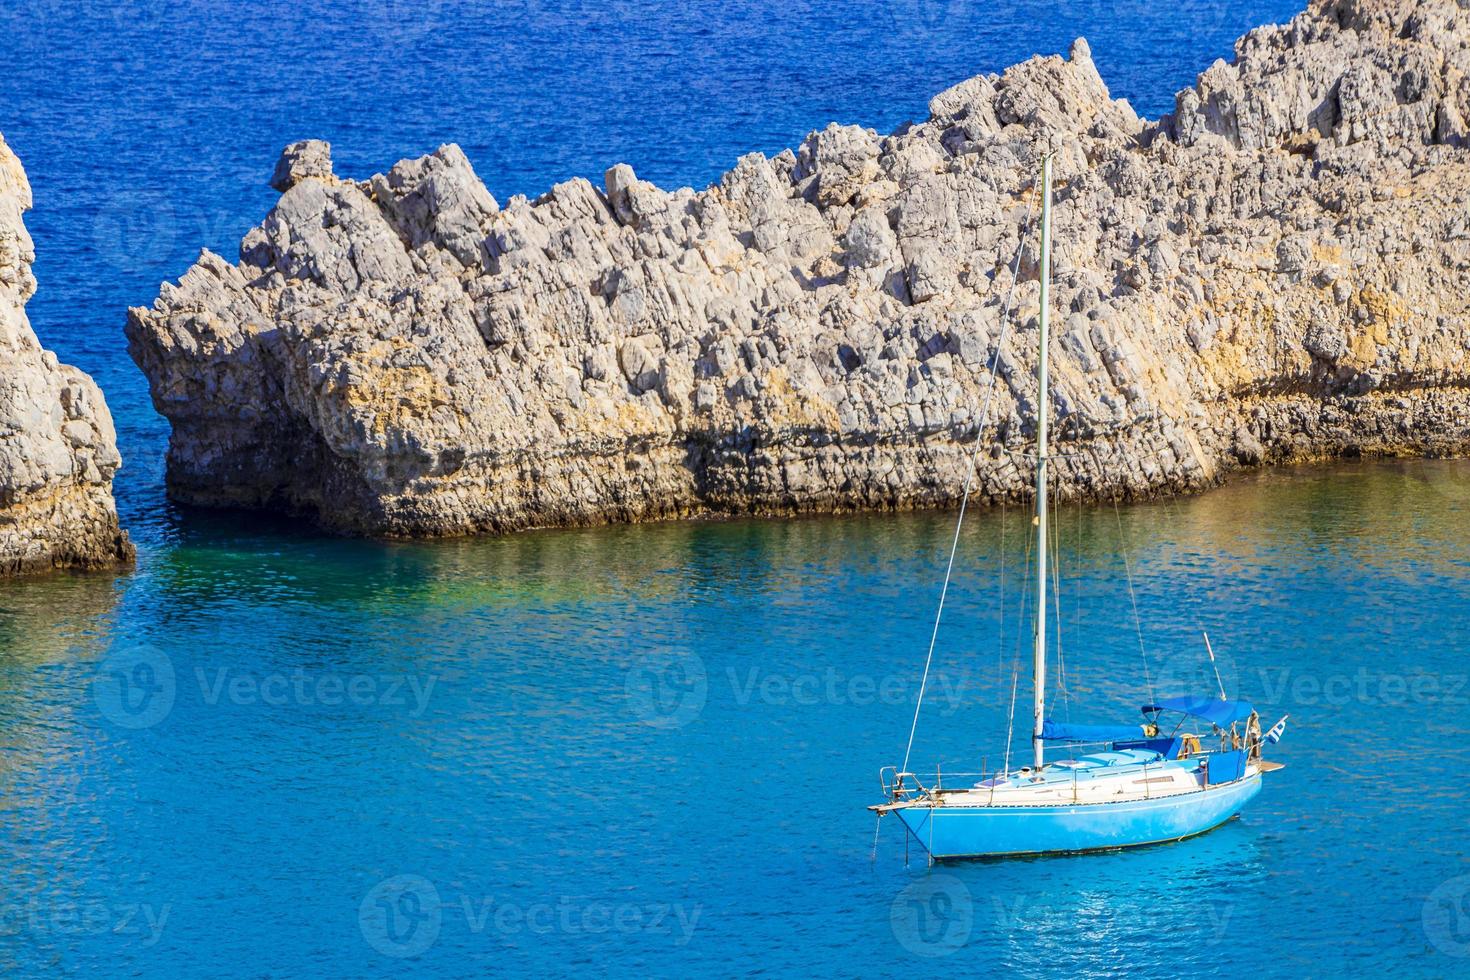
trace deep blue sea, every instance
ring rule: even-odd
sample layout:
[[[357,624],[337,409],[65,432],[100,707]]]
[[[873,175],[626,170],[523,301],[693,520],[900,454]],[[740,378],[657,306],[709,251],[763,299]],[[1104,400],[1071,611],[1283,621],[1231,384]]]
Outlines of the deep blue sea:
[[[662,186],[706,185],[745,151],[777,152],[833,119],[892,130],[948,85],[1085,36],[1112,89],[1151,117],[1250,26],[1290,17],[1295,2],[1089,2],[685,3],[402,0],[6,0],[0,11],[0,129],[30,171],[39,291],[28,311],[43,341],[104,385],[127,462],[116,483],[123,519],[141,550],[136,572],[0,584],[0,972],[20,976],[232,977],[565,975],[896,975],[1014,971],[1022,976],[1333,975],[1465,976],[1470,970],[1470,869],[1465,840],[1470,714],[1470,464],[1366,464],[1255,475],[1190,501],[1059,515],[1062,672],[1055,710],[1076,720],[1126,721],[1145,694],[1139,632],[1154,684],[1209,684],[1199,631],[1208,629],[1227,689],[1291,720],[1266,789],[1239,820],[1194,841],[1118,854],[929,868],[890,819],[873,832],[879,768],[902,757],[953,515],[662,525],[411,545],[335,540],[284,520],[176,509],[161,493],[165,429],[123,347],[123,312],[184,270],[202,245],[228,255],[275,198],[266,185],[280,147],[300,137],[329,138],[340,174],[363,176],[457,140],[499,201],[625,161]],[[913,761],[953,772],[1002,762],[1021,627],[1022,515],[989,513],[968,522]],[[1136,632],[1123,554],[1133,565],[1141,628]]]

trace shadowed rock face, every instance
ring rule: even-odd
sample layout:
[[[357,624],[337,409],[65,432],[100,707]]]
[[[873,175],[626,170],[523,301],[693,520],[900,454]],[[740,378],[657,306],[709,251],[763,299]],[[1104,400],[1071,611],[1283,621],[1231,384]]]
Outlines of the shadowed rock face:
[[[32,205],[30,187],[20,162],[0,137],[0,576],[62,568],[99,568],[132,561],[134,549],[119,526],[110,483],[120,464],[112,421],[100,391],[90,377],[73,367],[58,363],[55,354],[40,347],[23,308],[37,286],[31,270],[35,252],[21,215]]]
[[[1287,25],[1253,30],[1156,124],[1110,98],[1085,45],[965,82],[933,98],[928,120],[888,136],[835,124],[771,159],[752,153],[706,191],[664,191],[616,165],[600,190],[581,179],[499,206],[454,145],[359,183],[334,176],[325,143],[290,146],[272,178],[283,196],[231,263],[208,252],[150,308],[129,311],[129,346],[170,423],[169,488],[182,501],[302,510],[343,531],[428,535],[718,513],[791,512],[946,505],[959,497],[992,369],[998,381],[978,460],[978,493],[988,501],[1029,494],[1031,462],[997,446],[1027,436],[1035,413],[1036,181],[1043,152],[1056,151],[1053,395],[1066,452],[1056,472],[1064,496],[1138,496],[1203,488],[1236,466],[1362,453],[1458,454],[1470,444],[1465,363],[1470,334],[1469,12],[1447,2],[1317,2]],[[1002,305],[1020,255],[1010,336],[998,350]]]

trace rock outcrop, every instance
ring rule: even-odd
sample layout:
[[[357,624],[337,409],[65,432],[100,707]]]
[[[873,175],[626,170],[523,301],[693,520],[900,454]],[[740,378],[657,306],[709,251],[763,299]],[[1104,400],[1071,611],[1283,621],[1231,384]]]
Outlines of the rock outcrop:
[[[112,421],[101,392],[90,377],[73,367],[59,363],[54,353],[42,348],[27,319],[24,306],[37,287],[31,269],[35,253],[21,216],[31,205],[31,189],[20,162],[0,137],[0,576],[59,568],[101,568],[131,561],[134,549],[119,526],[110,483],[120,464]]]
[[[1065,452],[1056,473],[1064,496],[1142,496],[1207,487],[1234,467],[1351,454],[1456,454],[1470,445],[1470,149],[1470,11],[1447,1],[1319,0],[1285,26],[1257,28],[1178,96],[1175,113],[1151,123],[1110,97],[1085,44],[959,84],[932,99],[929,119],[887,136],[835,123],[773,158],[749,154],[709,189],[666,191],[615,165],[600,189],[579,178],[500,206],[454,145],[359,182],[335,176],[325,143],[290,146],[272,178],[281,200],[243,242],[238,264],[207,253],[151,307],[129,312],[129,344],[172,428],[168,485],[181,501],[301,510],[342,531],[429,535],[717,513],[778,513],[944,505],[957,500],[975,442],[980,394],[996,373],[996,395],[979,457],[979,494],[988,501],[1029,494],[1031,463],[1002,446],[1026,438],[1035,413],[1037,175],[1042,154],[1056,153],[1054,399]],[[1011,336],[999,347],[1000,312],[1019,255]]]

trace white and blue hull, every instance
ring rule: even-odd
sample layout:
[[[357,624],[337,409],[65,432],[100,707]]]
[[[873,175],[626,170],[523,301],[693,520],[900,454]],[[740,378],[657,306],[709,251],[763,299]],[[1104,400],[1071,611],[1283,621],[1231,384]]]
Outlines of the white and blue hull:
[[[1231,819],[1261,789],[1261,773],[1253,771],[1239,780],[1193,792],[1155,798],[1112,802],[990,806],[916,804],[894,810],[918,843],[935,859],[1052,853],[1071,853],[1112,849],[1173,841],[1203,833]]]
[[[1216,669],[1219,699],[1179,691],[1156,699],[1150,683],[1149,702],[1139,706],[1145,720],[1131,725],[1058,722],[1046,717],[1049,552],[1055,547],[1048,530],[1048,425],[1053,396],[1048,385],[1052,182],[1052,155],[1042,158],[1036,415],[1034,554],[1032,762],[1012,772],[1009,731],[1004,770],[968,787],[941,788],[938,768],[928,788],[908,768],[960,535],[957,525],[903,763],[880,774],[888,801],[869,808],[881,814],[897,812],[909,832],[934,859],[1098,851],[1180,840],[1209,830],[1234,817],[1261,788],[1261,772],[1280,767],[1262,760],[1260,718],[1249,702],[1228,699]],[[1047,742],[1068,743],[1067,757],[1046,761]],[[997,362],[1008,319],[1003,307]],[[1085,745],[1104,749],[1077,757],[1074,752]],[[1277,741],[1284,718],[1263,740]],[[1177,723],[1159,723],[1165,713],[1183,716]],[[1134,602],[1140,654],[1145,648]],[[1214,653],[1205,634],[1205,651],[1214,664]],[[980,427],[990,406],[988,391]],[[1193,729],[1208,723],[1205,734]]]

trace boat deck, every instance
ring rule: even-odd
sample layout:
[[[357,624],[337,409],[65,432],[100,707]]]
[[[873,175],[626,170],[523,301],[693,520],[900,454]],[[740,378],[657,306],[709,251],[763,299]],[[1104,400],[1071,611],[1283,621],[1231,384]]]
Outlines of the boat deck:
[[[1149,799],[1202,791],[1206,788],[1205,771],[1200,758],[1167,761],[1159,753],[1135,749],[1094,753],[1074,760],[1061,760],[1047,764],[1039,775],[1028,770],[994,777],[964,788],[940,789],[929,794],[928,805],[947,807],[1035,806],[1065,803],[1099,803]],[[918,800],[915,804],[923,807],[926,801]]]

